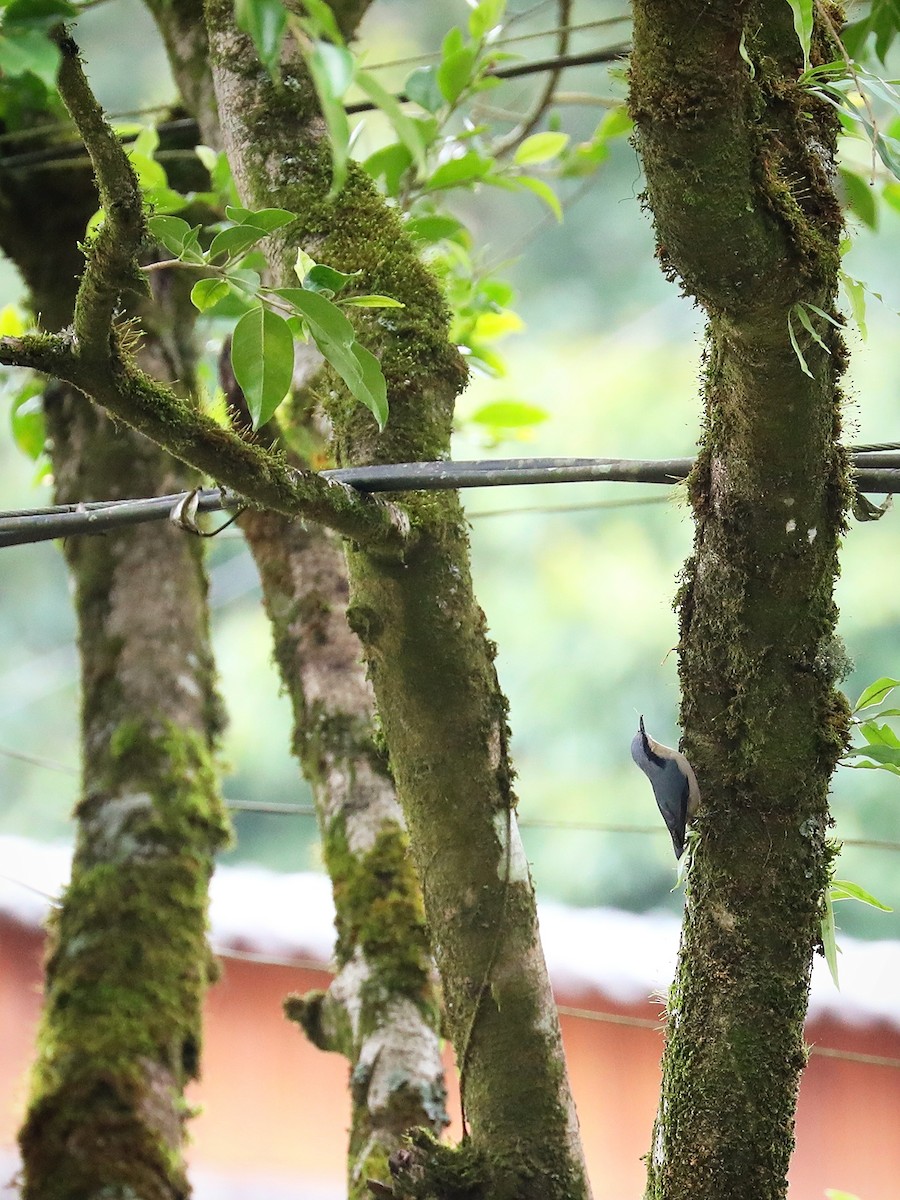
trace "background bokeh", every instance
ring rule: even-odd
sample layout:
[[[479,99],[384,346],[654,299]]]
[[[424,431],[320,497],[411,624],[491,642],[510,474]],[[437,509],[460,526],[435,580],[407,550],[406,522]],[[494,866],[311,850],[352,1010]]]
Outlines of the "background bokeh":
[[[645,779],[633,768],[628,749],[640,712],[659,741],[676,744],[678,698],[672,599],[691,540],[691,520],[677,489],[585,484],[467,492],[476,587],[499,648],[498,666],[510,703],[524,839],[541,894],[580,905],[620,905],[636,910],[679,906],[671,848]],[[559,226],[533,198],[490,192],[460,195],[457,209],[475,233],[481,263],[512,280],[525,329],[501,343],[509,372],[497,380],[475,377],[460,407],[459,458],[528,454],[645,458],[689,455],[699,433],[698,374],[703,345],[702,316],[656,268],[650,222],[640,205],[641,174],[632,148],[620,138],[594,180],[566,185],[567,219]],[[56,545],[3,549],[0,600],[0,831],[50,839],[70,838],[69,813],[77,793],[78,693],[74,624],[64,563]],[[231,723],[223,747],[226,797],[238,801],[310,803],[289,752],[289,710],[276,678],[253,566],[238,536],[230,531],[209,543],[215,646]],[[884,298],[869,305],[869,341],[851,334],[852,368],[847,388],[846,427],[851,441],[900,441],[898,401],[900,281],[893,266],[900,241],[900,214],[885,207],[878,232],[856,229],[846,268]],[[856,667],[845,685],[852,699],[877,675],[900,675],[900,597],[895,566],[900,560],[900,516],[890,513],[881,522],[850,526],[838,588],[842,636]],[[134,0],[111,0],[85,15],[78,34],[92,78],[107,109],[119,113],[173,100],[172,85],[149,18]],[[900,909],[900,780],[883,773],[840,768],[833,783],[836,831],[847,843],[838,872]],[[365,20],[370,65],[433,52],[451,19],[465,20],[466,4],[379,0]],[[240,813],[231,860],[254,860],[279,870],[319,868],[317,836],[311,816]],[[543,407],[548,416],[526,439],[489,448],[468,416],[487,401],[514,398]],[[8,437],[0,438],[0,505],[9,509],[49,503],[49,491]],[[898,916],[844,904],[837,917],[844,931],[874,937],[899,936]],[[606,98],[623,95],[624,82],[596,65],[567,72],[563,88]],[[560,125],[578,139],[587,138],[605,110],[582,102],[559,108]],[[627,24],[575,34],[573,52],[627,39]],[[491,94],[491,102],[521,110],[538,85],[521,79]],[[594,0],[574,4],[574,23],[621,14],[623,6]],[[515,26],[523,35],[551,24],[553,10],[539,4]],[[553,40],[536,38],[510,48],[530,59],[553,53]],[[0,266],[0,306],[21,295],[14,271]],[[407,64],[383,71],[383,83],[398,88],[411,67]],[[362,138],[378,141],[377,121]],[[635,833],[595,827],[633,826]]]

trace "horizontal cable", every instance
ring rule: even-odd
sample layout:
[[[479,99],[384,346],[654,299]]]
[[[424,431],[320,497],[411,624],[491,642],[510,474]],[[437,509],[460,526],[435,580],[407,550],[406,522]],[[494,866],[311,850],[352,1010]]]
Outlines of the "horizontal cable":
[[[417,462],[343,468],[321,471],[322,477],[366,493],[445,490],[465,488],[585,482],[622,482],[670,485],[686,478],[694,462],[689,458],[648,460],[550,458],[521,458],[501,460]],[[76,534],[101,533],[113,528],[168,518],[189,492],[159,497],[85,503],[29,510],[0,511],[0,547],[35,543]],[[900,455],[871,451],[854,454],[855,483],[860,492],[886,494],[900,493]],[[241,499],[216,488],[207,488],[196,491],[197,512],[233,511],[241,506]],[[868,464],[896,462],[897,466],[878,469]]]
[[[213,944],[213,952],[219,957],[255,964],[318,972],[334,976],[334,969],[332,965],[318,960],[298,957],[276,957],[268,953],[247,951]],[[646,1029],[663,1033],[666,1021],[557,1004],[556,1009],[561,1016]],[[819,1056],[877,1066],[900,1068],[900,1060],[890,1057],[823,1047],[813,1044],[809,1053]],[[53,907],[60,908],[60,902],[40,889],[14,877],[0,875],[0,877],[47,899]]]
[[[105,533],[112,529],[169,518],[175,507],[191,493],[179,493],[159,497],[125,500],[88,502],[83,504],[55,506],[34,510],[19,510],[0,513],[0,547],[34,543],[77,534]],[[220,488],[201,489],[197,496],[197,513],[217,512],[240,506]]]
[[[563,820],[523,816],[517,815],[517,824],[522,828],[542,829],[552,831],[589,832],[647,836],[668,836],[668,832],[663,825],[638,826],[585,820]],[[314,805],[244,801],[227,801],[227,807],[234,812],[250,812],[267,815],[294,815],[308,817],[317,816]],[[844,838],[837,834],[837,839],[843,847],[886,850],[895,852],[900,851],[900,842],[861,838]]]
[[[487,71],[486,76],[507,80],[530,75],[613,62],[625,57],[630,51],[629,43],[621,43],[609,48],[577,54],[560,55],[531,62],[504,65]],[[78,159],[84,156],[84,147],[80,141],[74,140],[70,143],[53,146],[0,158],[0,169],[7,171],[27,169],[47,163],[56,163]],[[178,118],[156,124],[157,133],[164,134],[179,130],[192,131],[195,139],[199,137],[199,128],[194,118]],[[379,106],[368,99],[346,105],[347,114],[357,114],[376,110]],[[128,132],[121,135],[121,143],[127,144],[136,140],[139,134]],[[400,103],[411,102],[404,92],[400,92],[393,97]]]
[[[534,817],[518,816],[516,821],[520,827],[558,831],[610,833],[625,835],[660,836],[668,833],[662,825],[639,826],[584,820],[563,820]],[[284,802],[225,800],[226,808],[235,813],[247,812],[262,815],[316,817],[317,811],[314,805]],[[29,764],[72,775],[78,775],[79,771],[73,767],[43,758],[0,747],[0,756],[12,758]],[[900,851],[900,842],[872,839],[837,837],[843,847]]]
[[[666,1023],[664,1019],[654,1019],[571,1006],[556,1003],[558,1015],[581,1020],[618,1025],[664,1033]],[[258,964],[324,973],[334,976],[334,967],[309,959],[280,957],[237,950],[214,945],[212,950],[219,957]],[[876,1066],[900,1069],[900,1059],[823,1047],[813,1044],[809,1049],[812,1055]]]
[[[500,38],[490,44],[491,51],[517,43],[554,37],[565,34],[581,33],[611,26],[630,22],[632,18],[629,12],[622,15],[574,24],[556,25],[533,32]],[[367,70],[372,71],[439,62],[442,56],[439,50],[416,55],[367,65]]]
[[[512,64],[494,68],[485,72],[485,76],[505,80],[523,77],[537,73],[559,71],[571,68],[611,63],[628,55],[631,50],[630,43],[622,43],[602,50],[575,54],[558,55],[528,63]],[[355,114],[377,110],[378,105],[371,101],[362,101],[346,105],[347,114]],[[409,98],[404,92],[396,93],[395,99],[402,103],[408,102]]]
[[[580,33],[629,22],[631,18],[629,13],[618,16],[563,26],[554,26],[541,30],[498,39],[491,43],[491,51],[520,42],[553,37],[563,33]],[[0,145],[23,142],[61,132],[71,132],[71,125],[64,122],[48,122],[20,130],[11,130],[0,133]],[[365,65],[368,72],[440,62],[441,50]],[[161,103],[108,113],[107,120],[114,121],[138,118],[168,111],[174,106],[170,103]],[[158,129],[172,129],[178,126],[177,120],[159,124]],[[188,119],[187,124],[194,123]]]

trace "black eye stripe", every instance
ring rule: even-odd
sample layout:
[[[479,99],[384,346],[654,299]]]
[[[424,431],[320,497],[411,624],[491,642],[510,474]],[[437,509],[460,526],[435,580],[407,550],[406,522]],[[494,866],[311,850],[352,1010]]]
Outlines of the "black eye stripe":
[[[643,737],[643,744],[645,752],[650,761],[656,765],[662,767],[668,762],[673,760],[668,760],[657,754],[652,749],[649,740],[645,734]]]

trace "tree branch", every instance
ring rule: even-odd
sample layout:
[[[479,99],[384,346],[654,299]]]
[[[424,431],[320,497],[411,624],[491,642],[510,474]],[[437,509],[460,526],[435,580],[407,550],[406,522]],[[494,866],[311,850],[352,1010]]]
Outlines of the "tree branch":
[[[360,495],[343,484],[314,473],[289,468],[280,457],[250,443],[191,408],[169,388],[150,379],[111,347],[105,360],[90,361],[80,352],[81,346],[71,334],[54,335],[42,334],[0,339],[0,363],[25,367],[63,380],[75,386],[110,412],[185,462],[221,482],[250,505],[317,521],[374,551],[397,555],[410,539],[406,516],[395,506]]]
[[[115,323],[123,292],[130,288],[143,291],[147,287],[137,267],[137,254],[146,232],[139,184],[122,145],[106,121],[82,69],[76,44],[64,32],[57,37],[62,53],[58,87],[91,159],[106,221],[87,249],[87,262],[77,294],[73,331],[60,335],[42,334],[0,339],[0,363],[22,366],[65,380],[180,459],[229,487],[252,503],[291,516],[311,518],[372,549],[397,553],[406,542],[409,531],[407,519],[394,507],[362,498],[313,474],[289,469],[279,456],[249,443],[186,405],[171,389],[147,377],[134,363]]]

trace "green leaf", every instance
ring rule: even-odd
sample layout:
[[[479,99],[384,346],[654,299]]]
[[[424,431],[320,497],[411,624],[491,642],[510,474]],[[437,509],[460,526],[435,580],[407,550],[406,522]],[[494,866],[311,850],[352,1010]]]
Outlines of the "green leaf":
[[[885,912],[893,912],[892,908],[884,904],[858,885],[849,881],[835,879],[831,882],[830,889],[832,900],[836,902],[845,899],[853,899]]]
[[[545,180],[527,176],[518,176],[516,180],[518,187],[528,190],[538,196],[550,209],[558,221],[563,221],[563,211],[559,200],[554,190]]]
[[[217,234],[210,245],[207,257],[211,262],[224,253],[230,260],[242,255],[251,247],[267,236],[265,231],[246,225],[229,226]]]
[[[741,58],[748,67],[749,76],[751,80],[755,79],[756,73],[755,65],[750,57],[746,47],[746,29],[742,30],[738,49]]]
[[[191,291],[190,299],[196,308],[201,312],[207,311],[229,295],[230,290],[228,282],[218,278],[204,278],[195,283]]]
[[[850,762],[842,760],[842,765],[852,769],[882,770],[900,776],[900,767],[888,763],[884,763],[859,759],[858,761]]]
[[[790,342],[803,373],[810,378],[814,378],[813,374],[809,367],[797,340],[793,325],[793,317],[800,306],[794,304],[788,314],[787,323]]]
[[[814,0],[788,0],[793,16],[794,28],[803,53],[804,71],[808,70],[810,65],[810,54],[814,15]]]
[[[216,317],[235,321],[253,308],[257,303],[259,299],[258,291],[245,291],[233,285],[233,281],[229,278],[230,289],[228,295],[221,299],[212,311]]]
[[[470,35],[474,41],[479,41],[498,25],[503,15],[505,8],[505,0],[481,0],[470,14],[468,23]]]
[[[388,118],[400,141],[409,152],[420,174],[424,175],[426,168],[426,144],[424,140],[424,127],[420,122],[406,115],[401,105],[393,94],[388,91],[368,72],[357,72],[356,83]]]
[[[451,56],[465,47],[465,40],[463,32],[461,28],[457,26],[452,26],[447,32],[443,40],[441,50],[442,58],[446,58]]]
[[[473,341],[495,340],[524,329],[524,323],[518,314],[510,310],[491,311],[479,313],[476,319],[472,331]]]
[[[296,219],[296,214],[280,208],[266,208],[259,210],[251,210],[235,205],[227,205],[225,211],[228,219],[238,225],[248,225],[265,232],[271,232],[288,224]]]
[[[318,292],[329,297],[341,291],[351,281],[362,273],[359,271],[348,274],[323,264],[315,264],[307,272],[301,281],[303,287],[311,291]]]
[[[380,429],[384,428],[388,414],[386,382],[377,359],[357,342],[353,326],[337,306],[321,295],[301,288],[289,289],[278,289],[276,293],[294,307],[305,322],[312,337],[322,354],[343,380],[352,394],[372,412]]]
[[[444,105],[444,98],[438,82],[438,68],[432,66],[416,68],[408,77],[403,90],[408,99],[419,105],[428,112],[435,113]]]
[[[386,194],[395,198],[399,196],[402,181],[405,174],[414,161],[407,147],[399,143],[393,143],[376,151],[365,160],[362,166],[374,180],[383,179]]]
[[[451,240],[464,243],[468,240],[468,234],[464,226],[456,218],[441,214],[413,217],[406,222],[405,229],[408,234],[428,244],[432,244],[445,240]]]
[[[567,146],[570,139],[568,134],[557,132],[541,132],[533,135],[525,139],[518,147],[514,156],[514,162],[521,166],[528,166],[547,162],[559,156]]]
[[[230,285],[239,291],[256,298],[260,289],[260,274],[254,270],[246,269],[228,269],[227,278]]]
[[[11,406],[10,417],[12,435],[17,445],[27,456],[36,461],[41,455],[44,449],[46,438],[46,431],[42,397],[42,385],[37,381],[32,379],[25,384]]]
[[[896,0],[872,0],[871,10],[869,20],[872,30],[876,36],[875,49],[879,58],[883,63],[895,37],[900,30],[900,3]]]
[[[864,757],[872,760],[880,766],[900,771],[900,751],[897,747],[882,745],[867,745],[862,747],[851,747],[846,752],[846,757]]]
[[[353,57],[345,48],[318,40],[307,57],[307,62],[328,132],[332,156],[332,181],[327,200],[332,200],[341,192],[347,177],[349,157],[350,127],[342,98],[352,78],[354,66]]]
[[[445,38],[442,50],[443,56],[437,72],[437,81],[441,94],[449,104],[454,105],[463,93],[475,80],[478,55],[477,47],[473,45],[457,44],[455,38],[448,54],[448,45],[451,41],[451,34],[459,31],[452,29]],[[463,41],[460,34],[459,42]]]
[[[900,740],[888,724],[879,725],[875,719],[864,722],[858,729],[869,745],[882,745],[900,748]]]
[[[844,167],[840,167],[840,175],[848,207],[868,228],[876,230],[878,222],[878,214],[874,191],[867,181],[858,174]]]
[[[896,35],[900,30],[900,2],[896,0],[871,0],[868,15],[845,26],[841,33],[843,47],[851,59],[861,61],[866,55],[865,44],[871,34],[875,33],[875,50],[878,57],[883,63]]]
[[[803,305],[804,308],[814,313],[822,319],[829,323],[838,330],[842,329],[842,323],[838,318],[824,310],[816,304],[806,301]]]
[[[298,248],[293,269],[298,279],[302,282],[308,273],[317,265],[314,259],[301,248]]]
[[[293,340],[289,326],[283,317],[260,305],[249,311],[237,322],[232,339],[231,358],[235,377],[244,394],[254,427],[258,428],[269,420],[288,392],[293,376],[294,357]]]
[[[840,989],[837,958],[838,950],[836,942],[836,936],[834,918],[834,911],[830,891],[826,891],[824,899],[825,912],[821,920],[821,933],[824,955],[836,988]]]
[[[599,133],[605,140],[630,134],[634,127],[634,123],[624,103],[618,107],[608,112],[601,121],[596,132],[595,138]]]
[[[491,428],[518,428],[537,425],[547,420],[549,415],[544,409],[524,402],[512,400],[500,400],[483,405],[471,415],[471,420]]]
[[[282,44],[287,19],[287,15],[282,0],[235,0],[235,17],[238,27],[250,36],[261,62],[274,80],[278,78]]]
[[[827,353],[832,353],[814,327],[808,314],[808,310],[812,310],[815,306],[808,304],[798,303],[793,306],[794,314],[811,337],[816,344]],[[821,316],[827,316],[821,309],[814,310]]]
[[[379,361],[369,350],[358,342],[354,342],[350,349],[357,362],[359,375],[359,383],[352,382],[347,376],[341,375],[352,392],[372,413],[380,430],[384,429],[388,416],[387,386]]]
[[[159,134],[155,127],[148,125],[136,126],[137,135],[132,143],[125,148],[127,154],[135,153],[147,157],[152,157],[159,147]]]
[[[60,19],[66,19],[78,16],[79,12],[78,8],[65,0],[11,0],[0,5],[3,15],[4,27],[14,23],[23,26],[39,26],[46,28],[58,23]]]
[[[596,135],[591,141],[580,143],[571,148],[564,158],[560,165],[560,173],[566,177],[586,176],[594,173],[599,165],[609,157],[609,150],[606,139]]]
[[[880,159],[894,177],[900,179],[900,140],[877,133],[873,139],[873,143]],[[869,128],[868,123],[864,123]]]
[[[9,303],[0,310],[0,337],[18,337],[25,333],[27,326],[23,311],[17,305]]]
[[[58,46],[49,40],[43,30],[26,28],[0,34],[0,71],[12,78],[28,73],[35,75],[44,85],[48,91],[54,90],[61,56]]]
[[[142,191],[146,193],[149,189],[159,189],[167,187],[168,180],[164,168],[150,156],[136,152],[131,148],[126,148],[127,155],[136,174]]]
[[[345,306],[355,306],[367,308],[404,308],[405,304],[395,299],[387,296],[376,294],[368,294],[344,299],[338,302]]]
[[[331,8],[324,0],[301,0],[308,13],[313,33],[315,37],[325,36],[338,46],[342,46],[344,41]]]
[[[840,278],[850,304],[852,315],[863,341],[867,341],[866,306],[865,289],[862,283],[844,272],[840,272]]]
[[[326,41],[317,41],[313,48],[313,57],[321,77],[326,84],[329,95],[338,100],[342,99],[354,78],[355,64],[353,56],[344,46],[336,45]]]
[[[449,160],[439,166],[428,180],[426,185],[428,190],[436,190],[461,186],[468,187],[483,179],[493,169],[493,160],[472,150],[460,156]]]
[[[237,199],[233,177],[227,155],[222,151],[216,151],[209,147],[202,145],[197,145],[195,152],[209,174],[212,186],[221,199],[226,202]]]
[[[864,708],[881,704],[895,687],[900,686],[900,680],[889,677],[881,677],[864,689],[852,710],[854,714]]]
[[[191,232],[191,227],[187,221],[177,217],[160,215],[150,217],[147,223],[149,231],[154,238],[173,254],[180,257],[185,244],[186,239]]]
[[[191,201],[187,197],[167,186],[157,188],[149,188],[144,190],[143,195],[144,202],[151,211],[161,214],[173,213],[187,208]]]

